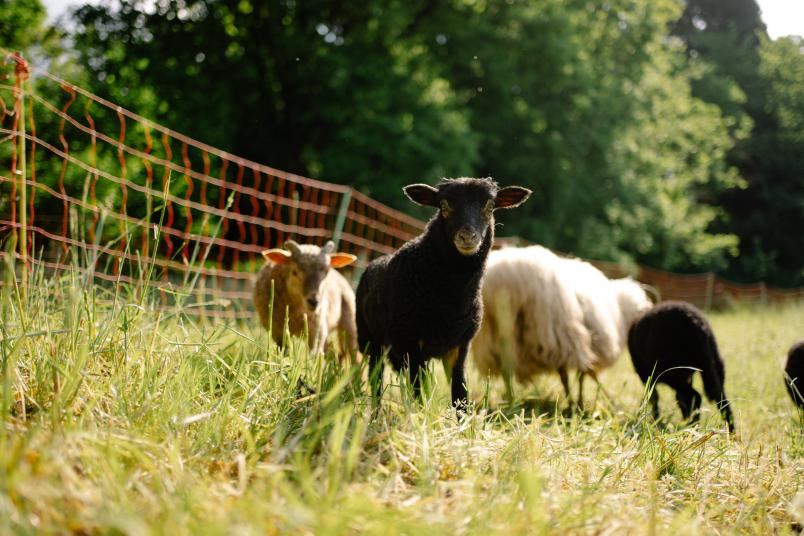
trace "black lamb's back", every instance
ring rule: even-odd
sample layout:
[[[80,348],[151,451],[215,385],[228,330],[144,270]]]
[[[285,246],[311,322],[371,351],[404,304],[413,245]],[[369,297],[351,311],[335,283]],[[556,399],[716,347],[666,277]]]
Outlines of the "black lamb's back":
[[[785,370],[786,375],[785,382],[788,392],[793,400],[800,408],[804,409],[804,339],[792,345],[789,350]]]
[[[635,369],[644,383],[652,375],[657,382],[666,383],[675,378],[687,378],[693,374],[693,368],[708,372],[714,367],[713,373],[722,377],[724,373],[724,368],[710,324],[699,310],[689,303],[678,301],[665,301],[644,312],[630,327],[628,341],[629,349]],[[710,389],[706,388],[707,394],[711,399]]]
[[[676,391],[676,400],[684,416],[697,420],[701,397],[692,386],[692,376],[697,369],[701,371],[706,396],[716,403],[731,432],[734,432],[734,417],[724,389],[725,370],[711,326],[702,312],[689,303],[677,301],[663,302],[644,312],[630,327],[628,339],[629,351],[635,368],[645,385],[652,376],[654,382],[666,384]],[[658,394],[654,389],[651,394],[654,416],[658,416]]]

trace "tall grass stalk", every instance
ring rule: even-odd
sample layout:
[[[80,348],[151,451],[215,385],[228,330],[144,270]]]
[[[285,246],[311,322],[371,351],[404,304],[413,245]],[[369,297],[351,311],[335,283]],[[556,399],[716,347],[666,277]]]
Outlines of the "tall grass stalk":
[[[179,310],[163,312],[157,289],[147,286],[144,298],[125,286],[106,288],[89,284],[79,269],[52,278],[34,270],[28,295],[24,301],[11,281],[0,290],[0,356],[2,360],[0,454],[0,533],[229,534],[233,533],[416,534],[648,533],[652,534],[745,533],[793,533],[804,450],[801,422],[783,387],[782,365],[786,348],[801,335],[804,307],[746,308],[710,315],[726,364],[726,390],[734,405],[738,436],[729,436],[714,405],[706,402],[699,426],[685,426],[670,391],[659,385],[661,420],[652,421],[644,390],[626,355],[600,378],[614,401],[601,396],[582,413],[567,411],[558,377],[544,376],[507,401],[503,381],[470,374],[469,385],[476,409],[460,421],[450,406],[449,385],[440,366],[431,365],[423,402],[416,400],[406,379],[389,372],[381,409],[373,410],[365,363],[346,368],[333,357],[312,355],[303,339],[285,335],[286,344],[276,345],[256,321],[200,323]]]

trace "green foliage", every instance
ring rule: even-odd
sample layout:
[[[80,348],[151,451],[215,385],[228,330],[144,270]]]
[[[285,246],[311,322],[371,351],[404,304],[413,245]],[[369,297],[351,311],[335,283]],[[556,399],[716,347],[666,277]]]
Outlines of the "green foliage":
[[[616,162],[621,166],[622,194],[607,206],[611,223],[609,235],[620,249],[633,251],[642,262],[671,270],[722,269],[726,266],[726,254],[737,255],[737,240],[734,235],[705,232],[719,215],[719,210],[710,204],[717,192],[743,184],[735,170],[726,163],[726,155],[732,146],[729,136],[729,119],[723,117],[717,107],[692,97],[689,68],[670,52],[668,45],[656,45],[653,60],[636,89],[641,107],[636,111],[636,119],[618,138],[615,147]],[[598,233],[597,244],[606,245],[604,233]],[[735,134],[745,136],[745,130],[732,129]]]
[[[804,63],[800,38],[768,39],[755,0],[724,2],[712,0],[690,0],[674,31],[686,42],[688,54],[702,72],[693,85],[694,95],[718,106],[740,131],[746,126],[751,126],[750,135],[737,140],[734,148],[726,154],[728,162],[735,166],[745,182],[743,188],[725,191],[714,196],[713,202],[721,207],[725,217],[713,226],[716,231],[735,233],[739,239],[739,255],[730,261],[725,273],[733,279],[749,281],[763,279],[785,286],[804,285],[804,239],[799,231],[804,225],[804,189],[801,184],[804,173],[804,149],[800,137],[804,111],[801,99],[801,70]]]
[[[433,23],[434,30],[446,26],[446,20],[462,20],[462,24],[447,34],[443,47],[434,46],[433,55],[444,61],[458,94],[464,96],[475,130],[481,135],[479,171],[507,182],[522,182],[535,189],[535,197],[507,222],[503,232],[519,234],[560,249],[599,259],[637,260],[672,269],[714,269],[724,266],[726,255],[735,253],[735,237],[727,233],[710,234],[707,229],[718,213],[708,204],[711,194],[739,183],[722,158],[732,145],[727,122],[718,110],[693,97],[689,88],[695,74],[685,66],[683,52],[676,42],[667,39],[665,27],[681,13],[676,2],[610,2],[598,9],[585,2],[542,1],[538,3],[482,4],[456,2]]]
[[[282,168],[353,185],[387,203],[414,212],[398,190],[406,182],[436,180],[439,176],[491,175],[503,183],[522,183],[535,189],[534,199],[515,216],[502,216],[506,234],[516,234],[568,251],[597,258],[649,260],[667,268],[720,268],[727,253],[734,251],[734,238],[726,233],[710,235],[707,228],[717,213],[705,204],[708,195],[737,183],[721,159],[730,142],[720,113],[699,103],[689,94],[690,74],[680,63],[684,51],[666,40],[666,26],[681,14],[674,0],[609,2],[600,9],[581,1],[542,0],[538,3],[453,1],[437,4],[393,3],[341,4],[337,9],[318,3],[169,2],[150,10],[135,2],[122,2],[119,9],[85,6],[75,14],[81,26],[75,37],[84,65],[102,82],[95,90],[117,102],[129,102],[175,127],[240,154]],[[648,155],[657,146],[644,137],[662,127],[661,155]],[[635,140],[643,148],[634,151],[630,144]],[[668,173],[677,178],[667,186]]]
[[[801,285],[804,280],[804,234],[798,231],[804,228],[804,121],[804,57],[801,37],[790,37],[771,41],[763,38],[760,48],[759,80],[763,87],[762,95],[763,109],[757,115],[756,126],[745,148],[744,159],[741,163],[750,185],[747,190],[725,198],[727,207],[734,215],[734,227],[744,245],[744,251],[734,271],[742,278],[759,277],[774,279],[785,285]]]
[[[409,182],[433,182],[442,176],[491,175],[503,184],[521,183],[536,191],[531,201],[514,213],[500,215],[501,234],[518,235],[573,254],[605,260],[637,261],[672,270],[724,270],[735,279],[766,279],[775,284],[802,285],[800,237],[783,221],[800,223],[801,144],[794,139],[802,118],[795,91],[798,56],[791,46],[777,53],[759,53],[763,27],[754,0],[723,2],[708,0],[613,0],[600,5],[583,0],[399,2],[309,2],[213,0],[150,2],[124,0],[115,4],[86,5],[74,11],[70,37],[81,72],[72,63],[51,65],[105,98],[218,147],[274,167],[356,187],[384,202],[422,217],[428,213],[406,201],[399,188]],[[128,213],[141,216],[146,212],[143,200],[129,199]],[[136,147],[144,147],[143,132],[130,132],[125,140]],[[114,113],[96,112],[99,123],[117,127]],[[86,177],[69,168],[67,182],[80,187]],[[132,163],[129,177],[142,183],[143,172]],[[100,155],[116,170],[115,154]],[[73,154],[86,154],[87,146],[78,142]],[[52,101],[60,107],[66,96],[51,94]],[[200,166],[198,155],[190,155],[195,170]]]
[[[41,0],[0,0],[0,46],[11,51],[23,50],[40,40],[44,35],[44,23],[46,12]]]
[[[334,8],[327,2],[196,2],[186,7],[184,2],[166,2],[151,11],[138,2],[123,1],[116,10],[103,6],[85,6],[75,13],[81,29],[75,34],[77,50],[97,81],[94,89],[116,102],[135,104],[140,113],[156,118],[209,143],[278,168],[355,185],[381,199],[402,205],[399,190],[404,183],[416,180],[431,180],[448,173],[470,173],[476,140],[455,105],[449,86],[433,76],[423,58],[424,50],[399,46],[400,36],[414,24],[416,9],[403,1],[393,5],[353,3]]]
[[[780,139],[788,143],[801,145],[804,141],[804,51],[804,40],[800,37],[787,37],[773,41],[763,40],[760,50],[761,62],[760,73],[770,89],[766,99],[769,112],[773,113],[778,122]]]

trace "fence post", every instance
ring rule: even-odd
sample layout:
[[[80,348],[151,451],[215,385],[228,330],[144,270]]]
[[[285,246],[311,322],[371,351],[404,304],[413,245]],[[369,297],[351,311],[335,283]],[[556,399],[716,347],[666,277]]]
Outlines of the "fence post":
[[[708,272],[707,275],[706,287],[705,306],[705,310],[709,310],[712,308],[713,298],[713,291],[714,287],[715,275],[713,272]]]
[[[290,209],[289,217],[291,226],[296,227],[298,219],[298,213],[299,209],[298,204],[300,197],[294,186],[292,188],[291,198],[293,201],[293,205]],[[290,233],[291,239],[299,240],[298,234],[294,231]],[[287,242],[288,237],[285,237]]]
[[[19,252],[23,268],[21,278],[23,290],[27,287],[27,272],[28,268],[27,251],[28,247],[27,240],[27,187],[26,182],[27,176],[25,106],[25,84],[29,74],[27,62],[22,58],[21,53],[17,52],[14,56],[15,64],[15,104],[19,127],[17,131],[18,142],[19,166],[17,171],[20,180],[19,201],[19,210],[21,232],[19,236]]]
[[[340,203],[336,220],[334,227],[332,239],[335,245],[335,250],[337,251],[339,246],[339,242],[341,238],[349,205],[352,197],[351,189],[348,189],[343,195]]]

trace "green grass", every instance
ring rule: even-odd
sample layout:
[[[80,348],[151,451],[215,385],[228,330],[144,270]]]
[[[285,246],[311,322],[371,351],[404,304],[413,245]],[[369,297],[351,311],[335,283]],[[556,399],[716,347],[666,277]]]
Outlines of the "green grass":
[[[429,397],[419,405],[390,373],[381,410],[375,415],[359,370],[344,371],[334,359],[316,360],[296,339],[284,350],[272,345],[256,323],[238,324],[186,316],[179,311],[158,313],[131,289],[104,290],[68,276],[52,282],[37,276],[24,298],[7,286],[0,297],[0,349],[3,367],[0,416],[0,533],[260,534],[453,534],[614,533],[618,534],[793,533],[796,490],[801,486],[803,442],[801,422],[784,390],[781,373],[786,347],[804,335],[804,306],[735,310],[710,316],[726,362],[726,389],[734,404],[738,436],[730,438],[712,403],[705,402],[701,425],[685,428],[671,393],[660,386],[663,419],[656,424],[646,415],[642,387],[626,355],[601,378],[613,401],[597,395],[588,382],[586,415],[568,414],[557,377],[541,377],[534,385],[517,387],[518,400],[504,404],[502,383],[469,375],[470,391],[478,409],[461,423],[449,408],[449,390],[440,366],[436,367]]]

